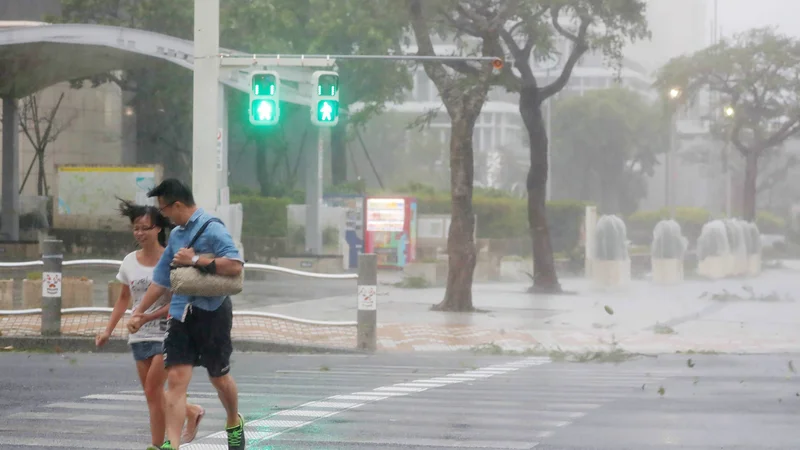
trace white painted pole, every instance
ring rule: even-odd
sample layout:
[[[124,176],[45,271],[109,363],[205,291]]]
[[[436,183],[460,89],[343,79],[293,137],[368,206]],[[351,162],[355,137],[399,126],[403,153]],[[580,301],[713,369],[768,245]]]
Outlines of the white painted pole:
[[[217,133],[219,128],[218,117],[219,100],[218,92],[220,88],[219,83],[220,62],[219,57],[219,0],[194,0],[194,61],[193,84],[192,189],[196,203],[210,213],[215,211],[218,203],[219,185],[217,166]]]

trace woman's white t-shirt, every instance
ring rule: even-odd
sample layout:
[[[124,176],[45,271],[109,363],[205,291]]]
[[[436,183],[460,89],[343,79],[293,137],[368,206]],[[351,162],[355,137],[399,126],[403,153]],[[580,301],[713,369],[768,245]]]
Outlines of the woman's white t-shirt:
[[[132,309],[137,307],[141,302],[151,282],[154,267],[148,267],[139,263],[136,256],[136,251],[128,254],[124,259],[117,275],[117,279],[128,286],[130,290],[133,302]],[[163,342],[167,328],[167,318],[163,317],[146,323],[135,333],[129,335],[128,342],[131,343],[153,341]],[[165,293],[162,297],[157,300],[148,310],[146,313],[151,313],[168,304],[169,300],[169,293]]]

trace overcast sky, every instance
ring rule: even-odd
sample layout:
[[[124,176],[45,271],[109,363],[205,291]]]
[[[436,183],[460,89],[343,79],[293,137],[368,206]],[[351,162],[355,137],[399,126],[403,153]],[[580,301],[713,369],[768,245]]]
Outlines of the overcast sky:
[[[781,32],[800,37],[800,0],[717,0],[720,26],[724,35],[728,35],[751,28],[772,25],[778,26]],[[713,17],[713,0],[710,0],[711,10],[710,17]]]

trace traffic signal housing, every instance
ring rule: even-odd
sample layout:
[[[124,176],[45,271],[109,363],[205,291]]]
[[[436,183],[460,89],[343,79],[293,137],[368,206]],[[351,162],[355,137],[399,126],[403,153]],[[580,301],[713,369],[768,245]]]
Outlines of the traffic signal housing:
[[[311,119],[313,124],[323,127],[333,127],[337,125],[339,120],[339,76],[337,72],[329,71],[317,71],[312,74]]]
[[[280,78],[277,72],[273,71],[258,71],[252,73],[250,77],[249,108],[249,118],[251,124],[259,126],[268,126],[278,124],[280,116]]]

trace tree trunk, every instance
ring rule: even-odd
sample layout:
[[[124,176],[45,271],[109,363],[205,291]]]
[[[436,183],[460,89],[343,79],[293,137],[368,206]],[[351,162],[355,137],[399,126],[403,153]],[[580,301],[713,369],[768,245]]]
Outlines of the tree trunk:
[[[533,286],[528,291],[533,292],[560,293],[561,289],[556,273],[553,255],[553,251],[546,216],[546,196],[548,169],[548,139],[542,115],[538,89],[534,86],[525,86],[520,93],[520,102],[519,109],[524,123],[528,132],[530,144],[530,168],[528,173],[526,185],[528,194],[528,218],[531,232],[534,268]]]
[[[332,183],[334,186],[343,184],[347,182],[347,154],[346,143],[347,115],[343,114],[339,116],[339,122],[335,127],[331,129],[331,161]]]
[[[474,169],[472,135],[476,114],[465,117],[463,110],[468,108],[459,108],[458,117],[453,117],[450,144],[451,190],[451,224],[449,230],[447,251],[449,268],[445,296],[442,302],[432,308],[433,310],[444,311],[469,312],[474,310],[471,290],[477,254],[474,237],[475,223],[472,201]]]
[[[44,160],[44,150],[38,152],[38,184],[37,192],[39,196],[43,196],[47,195],[47,192],[45,178],[46,176]]]
[[[750,149],[745,158],[745,176],[743,186],[743,206],[742,210],[744,219],[750,221],[754,221],[756,217],[757,178],[758,166],[758,156],[756,151]]]

